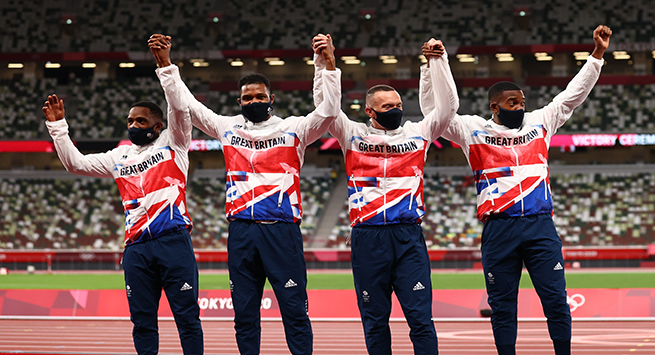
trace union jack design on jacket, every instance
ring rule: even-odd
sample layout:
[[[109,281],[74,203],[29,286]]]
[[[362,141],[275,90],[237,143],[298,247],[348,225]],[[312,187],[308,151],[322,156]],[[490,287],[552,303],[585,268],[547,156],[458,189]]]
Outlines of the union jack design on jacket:
[[[495,123],[492,119],[486,120],[480,116],[457,115],[442,137],[460,145],[467,158],[475,179],[477,191],[477,219],[484,221],[491,216],[504,217],[515,217],[553,213],[553,207],[549,181],[548,152],[551,138],[559,128],[571,117],[573,110],[585,100],[597,81],[604,61],[589,56],[586,63],[568,85],[566,89],[555,97],[551,103],[541,109],[525,113],[522,126],[515,130]],[[428,112],[435,108],[435,101],[431,92],[431,86],[436,80],[422,75],[420,83],[420,101],[422,112]],[[444,79],[440,76],[436,81]]]
[[[222,142],[226,167],[226,215],[229,220],[238,219],[272,222],[277,221],[301,223],[302,215],[299,174],[303,161],[306,147],[323,135],[340,110],[341,91],[340,70],[326,71],[325,75],[328,88],[325,103],[305,117],[292,116],[285,119],[275,116],[259,123],[253,123],[245,119],[242,115],[232,116],[224,116],[218,115],[197,101],[180,78],[178,66],[173,65],[158,69],[158,75],[172,78],[170,82],[161,82],[165,92],[175,89],[181,103],[190,110],[193,125]]]
[[[67,171],[79,175],[115,179],[121,196],[125,217],[125,246],[159,237],[173,231],[185,228],[191,231],[192,222],[186,209],[186,184],[189,161],[188,157],[192,128],[188,111],[174,111],[168,109],[168,122],[169,128],[162,131],[157,139],[145,146],[131,145],[123,145],[104,153],[82,155],[72,142],[68,134],[68,125],[65,119],[46,123],[59,157]],[[170,104],[172,99],[167,94],[167,100]]]
[[[351,226],[366,226],[405,223],[420,224],[425,211],[423,200],[423,176],[425,161],[430,144],[442,134],[457,111],[459,104],[456,88],[448,63],[447,54],[437,59],[432,59],[429,66],[449,80],[436,81],[435,91],[439,106],[449,108],[440,112],[431,112],[420,122],[407,121],[404,125],[395,130],[379,130],[362,123],[352,122],[343,111],[330,127],[329,132],[338,140],[344,154],[348,183],[349,207]],[[314,101],[317,106],[323,99],[322,67],[325,63],[315,54]]]

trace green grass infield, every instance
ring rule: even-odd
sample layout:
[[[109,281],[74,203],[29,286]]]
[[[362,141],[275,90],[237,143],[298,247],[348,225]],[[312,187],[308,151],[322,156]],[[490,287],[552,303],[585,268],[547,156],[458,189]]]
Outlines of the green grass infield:
[[[15,289],[124,289],[123,273],[62,273],[42,274],[12,273],[0,276],[0,290]],[[567,288],[655,288],[655,271],[622,272],[575,272],[567,273]],[[433,289],[481,289],[485,287],[482,271],[476,272],[454,272],[450,271],[442,273],[435,269],[432,274]],[[326,272],[314,273],[310,271],[308,278],[308,289],[354,289],[352,273],[330,273]],[[200,290],[229,289],[229,276],[225,273],[202,273],[200,277]],[[521,279],[520,288],[531,288],[532,284],[528,275],[524,273]]]

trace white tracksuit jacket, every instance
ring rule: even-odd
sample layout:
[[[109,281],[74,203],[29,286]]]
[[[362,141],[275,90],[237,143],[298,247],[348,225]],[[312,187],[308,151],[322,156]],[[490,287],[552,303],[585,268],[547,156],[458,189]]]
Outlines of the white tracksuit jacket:
[[[176,96],[167,93],[166,98],[169,103],[168,118],[168,129],[163,130],[157,139],[145,146],[131,145],[120,146],[105,153],[82,155],[68,136],[68,125],[65,119],[46,123],[59,157],[67,171],[75,174],[96,177],[111,178],[115,180],[121,195],[125,216],[125,245],[152,239],[183,228],[192,230],[192,222],[187,212],[186,199],[187,176],[189,163],[188,152],[191,140],[192,128],[190,116],[188,110],[171,110],[175,105]]]
[[[279,221],[301,223],[302,215],[299,174],[303,161],[306,147],[322,136],[340,111],[341,91],[341,70],[325,71],[325,101],[306,117],[298,117],[294,116],[284,119],[274,116],[260,123],[253,123],[245,119],[242,115],[232,116],[222,116],[215,113],[196,100],[181,79],[178,66],[173,65],[157,69],[157,73],[162,79],[162,85],[167,95],[177,95],[176,105],[183,105],[176,109],[189,110],[193,124],[207,134],[220,140],[223,146],[226,168],[226,215],[229,220],[238,219],[270,222]]]
[[[421,223],[425,210],[423,199],[423,176],[425,161],[429,147],[445,130],[456,113],[459,105],[456,88],[448,63],[447,54],[438,59],[432,59],[430,63],[431,75],[438,75],[449,79],[440,81],[434,80],[437,84],[433,87],[434,99],[443,110],[425,113],[425,118],[419,122],[408,121],[398,129],[389,131],[375,129],[365,124],[352,121],[342,111],[328,131],[338,140],[344,154],[348,183],[349,207],[351,226],[363,226],[405,223]],[[317,106],[324,100],[324,74],[322,61],[315,54],[314,101]]]
[[[491,216],[498,217],[516,217],[541,214],[552,214],[553,208],[549,179],[548,152],[551,138],[555,133],[571,116],[574,109],[583,103],[599,78],[603,60],[589,56],[586,63],[563,91],[554,98],[551,103],[540,109],[525,113],[522,125],[517,129],[512,129],[496,124],[493,120],[471,115],[457,115],[444,133],[443,137],[461,146],[474,175],[477,191],[478,219],[484,221]],[[423,112],[429,112],[438,107],[435,101],[432,86],[447,77],[439,76],[437,80],[422,73],[420,84],[420,104]]]

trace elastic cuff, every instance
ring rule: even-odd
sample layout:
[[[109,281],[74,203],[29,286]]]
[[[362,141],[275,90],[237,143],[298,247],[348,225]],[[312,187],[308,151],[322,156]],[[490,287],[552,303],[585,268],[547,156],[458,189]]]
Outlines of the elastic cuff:
[[[502,345],[496,344],[498,355],[516,355],[515,344]]]
[[[553,340],[553,344],[555,352],[556,355],[570,355],[571,353],[571,342],[570,340],[564,341]]]

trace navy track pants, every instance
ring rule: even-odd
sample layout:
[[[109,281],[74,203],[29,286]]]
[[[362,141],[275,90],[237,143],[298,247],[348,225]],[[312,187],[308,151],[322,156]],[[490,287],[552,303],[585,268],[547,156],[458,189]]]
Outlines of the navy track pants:
[[[261,326],[260,321],[260,309],[265,281],[267,277],[278,301],[285,331],[287,344],[291,353],[295,355],[311,354],[313,349],[313,335],[308,313],[307,283],[306,266],[303,251],[303,241],[299,226],[294,223],[279,222],[272,224],[255,223],[250,221],[237,220],[229,222],[228,263],[230,277],[232,301],[234,305],[236,338],[239,350],[242,355],[255,355],[260,353]]]
[[[372,355],[391,355],[391,336],[389,322],[391,311],[391,294],[395,292],[410,328],[410,338],[413,344],[415,354],[428,355],[438,354],[437,336],[432,317],[432,292],[430,264],[424,237],[419,224],[394,224],[396,225],[354,227],[351,234],[353,275],[357,298],[363,325],[368,353]]]
[[[491,319],[495,341],[500,355],[513,354],[517,335],[517,302],[519,285],[523,264],[525,264],[541,302],[547,321],[549,333],[558,355],[570,353],[571,325],[570,307],[567,302],[567,298],[561,240],[555,228],[552,218],[548,213],[534,216],[489,219],[485,222],[482,234],[482,258],[489,304],[492,310]]]
[[[189,232],[184,229],[143,242],[133,244],[126,247],[123,256],[123,263],[127,295],[133,327],[133,337],[135,348],[138,354],[158,354],[159,341],[158,328],[158,311],[162,288],[166,295],[176,323],[184,355],[196,355],[203,354],[203,334],[199,316],[200,310],[198,304],[198,270]]]

